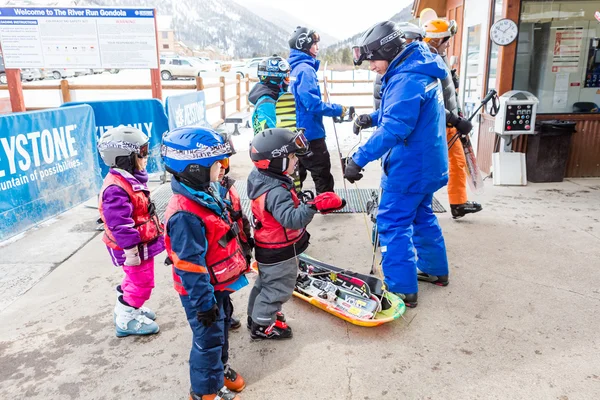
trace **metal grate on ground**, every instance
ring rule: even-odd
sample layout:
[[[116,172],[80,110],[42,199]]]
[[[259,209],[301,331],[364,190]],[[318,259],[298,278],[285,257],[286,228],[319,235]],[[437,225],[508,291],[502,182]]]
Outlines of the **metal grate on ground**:
[[[345,199],[347,203],[346,207],[341,210],[336,211],[335,213],[366,213],[367,202],[372,198],[371,194],[374,190],[377,194],[380,189],[361,189],[351,188],[347,190],[343,189],[334,189],[337,194]],[[152,192],[152,199],[156,205],[159,216],[162,221],[165,211],[168,201],[172,194],[171,184],[164,184]],[[251,200],[247,197],[246,181],[236,181],[235,186],[239,194],[243,211],[245,215],[250,215]],[[446,211],[435,197],[433,199],[433,210],[437,213],[442,213]]]

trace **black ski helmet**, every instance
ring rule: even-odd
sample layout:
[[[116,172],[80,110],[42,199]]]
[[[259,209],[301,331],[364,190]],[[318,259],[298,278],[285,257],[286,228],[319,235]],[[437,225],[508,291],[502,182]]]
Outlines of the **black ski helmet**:
[[[257,168],[269,171],[278,174],[284,174],[288,166],[288,155],[295,153],[299,155],[307,154],[309,144],[302,130],[296,132],[283,128],[274,128],[270,129],[266,129],[254,136],[249,151],[251,159]]]
[[[291,36],[288,42],[290,49],[294,49],[299,50],[303,52],[308,53],[310,49],[313,44],[320,41],[320,35],[315,31],[305,27],[298,26],[294,31]]]
[[[257,75],[262,83],[271,83],[277,85],[289,85],[291,68],[290,64],[283,58],[275,54],[274,55],[263,60],[259,63]]]
[[[358,44],[352,47],[354,64],[359,65],[366,60],[384,60],[390,62],[405,48],[405,41],[403,38],[403,32],[398,28],[394,22],[390,21],[385,21],[376,24],[367,30],[358,40]]]

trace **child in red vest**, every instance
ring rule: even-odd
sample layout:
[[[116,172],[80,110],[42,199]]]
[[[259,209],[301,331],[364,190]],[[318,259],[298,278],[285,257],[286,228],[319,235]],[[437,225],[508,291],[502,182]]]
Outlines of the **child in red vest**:
[[[282,305],[292,297],[297,275],[297,256],[308,248],[310,234],[306,230],[306,226],[310,223],[317,212],[324,214],[343,208],[346,202],[333,192],[322,193],[307,203],[301,203],[296,194],[290,174],[295,171],[298,161],[297,155],[305,155],[308,150],[308,143],[302,132],[293,132],[287,129],[277,128],[263,130],[254,137],[249,154],[255,166],[248,178],[248,195],[252,202],[255,249],[255,257],[258,263],[259,275],[249,296],[248,311],[248,324],[253,339],[287,339],[292,337],[292,331],[281,312]]]
[[[102,159],[110,168],[102,186],[99,202],[99,211],[105,226],[104,240],[114,265],[122,267],[125,273],[123,281],[117,288],[120,294],[115,306],[114,317],[117,338],[132,335],[146,335],[159,332],[159,327],[154,320],[156,316],[154,312],[143,305],[149,298],[154,287],[154,257],[164,250],[163,227],[156,214],[154,205],[150,199],[150,193],[146,185],[148,178],[146,170],[148,151],[148,138],[139,130],[131,127],[119,126],[104,133],[100,139],[98,146]]]
[[[166,168],[173,176],[171,183],[174,194],[170,200],[165,213],[166,229],[165,241],[167,252],[173,266],[173,279],[193,334],[193,343],[189,359],[191,387],[190,400],[240,400],[236,393],[245,387],[244,379],[228,365],[228,329],[232,312],[229,295],[247,285],[245,274],[248,269],[247,261],[241,244],[239,224],[230,216],[229,208],[220,195],[220,184],[218,178],[221,166],[227,167],[229,155],[233,153],[233,147],[213,130],[201,127],[189,126],[172,130],[164,137],[161,151]]]
[[[228,176],[230,169],[229,160],[226,166],[221,166],[218,179],[221,185],[219,189],[221,197],[229,208],[231,218],[236,221],[240,229],[240,242],[249,266],[252,259],[252,253],[254,246],[254,241],[252,237],[250,224],[248,219],[243,213],[240,196],[235,186],[235,180]],[[232,312],[229,329],[235,330],[241,327],[241,323],[239,319],[233,316],[233,304],[230,300],[230,305]]]

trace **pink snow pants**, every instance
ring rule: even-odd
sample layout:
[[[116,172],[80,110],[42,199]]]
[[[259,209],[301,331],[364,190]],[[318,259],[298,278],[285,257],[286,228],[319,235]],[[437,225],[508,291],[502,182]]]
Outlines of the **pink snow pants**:
[[[129,266],[123,265],[125,276],[122,282],[121,287],[123,291],[123,299],[131,306],[137,308],[141,307],[150,297],[152,290],[154,287],[154,257],[147,260],[142,260],[140,266]]]

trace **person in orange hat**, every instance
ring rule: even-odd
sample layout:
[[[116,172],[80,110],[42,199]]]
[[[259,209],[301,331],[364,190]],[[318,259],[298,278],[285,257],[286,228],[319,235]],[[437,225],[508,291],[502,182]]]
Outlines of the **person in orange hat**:
[[[455,71],[450,71],[446,55],[446,51],[449,44],[449,39],[456,34],[458,28],[455,21],[450,21],[439,18],[434,18],[421,24],[425,31],[424,41],[428,44],[432,52],[439,55],[448,69],[448,75],[442,82],[447,126],[446,130],[448,143],[458,133],[462,135],[468,135],[473,127],[470,121],[460,117],[456,95],[457,80]],[[460,140],[455,140],[449,149],[449,170],[448,193],[451,212],[454,219],[461,218],[467,214],[481,211],[482,207],[478,202],[468,201],[467,192],[467,178],[466,161],[462,144]]]

